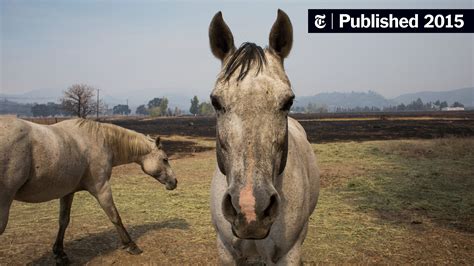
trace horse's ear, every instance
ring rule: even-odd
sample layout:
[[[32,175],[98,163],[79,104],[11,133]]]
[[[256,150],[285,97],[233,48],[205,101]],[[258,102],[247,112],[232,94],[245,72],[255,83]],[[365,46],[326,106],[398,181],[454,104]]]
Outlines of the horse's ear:
[[[160,136],[158,136],[155,141],[156,145],[158,148],[162,148],[161,141],[161,140]]]
[[[277,18],[272,27],[269,37],[269,45],[271,49],[277,53],[280,57],[282,59],[286,58],[289,54],[292,47],[293,39],[293,30],[291,22],[287,14],[283,10],[278,9]]]
[[[234,51],[235,49],[234,41],[232,33],[227,25],[223,19],[222,12],[218,11],[220,12],[216,13],[211,22],[209,28],[209,37],[211,50],[214,55],[222,61],[223,61],[225,57]]]

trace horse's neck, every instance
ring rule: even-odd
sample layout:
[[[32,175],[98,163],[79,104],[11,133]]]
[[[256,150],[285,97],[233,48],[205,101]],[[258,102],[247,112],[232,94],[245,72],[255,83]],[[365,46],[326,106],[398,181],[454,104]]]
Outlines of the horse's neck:
[[[138,140],[135,142],[131,142],[123,141],[119,139],[111,139],[113,140],[106,141],[108,148],[112,154],[112,165],[115,166],[132,163],[139,163],[141,157],[145,155],[147,152],[141,150],[141,148],[136,147],[132,147],[132,145],[140,145],[137,143],[142,141],[142,140]],[[143,138],[143,143],[148,143],[144,135]],[[142,136],[138,135],[137,134],[136,138],[141,138]],[[108,136],[114,138],[118,138],[118,136]]]
[[[125,157],[118,154],[117,154],[118,152],[113,149],[112,150],[112,155],[113,153],[112,160],[112,165],[113,167],[126,164],[132,163],[136,162],[137,164],[139,162],[140,156],[131,156],[129,155]]]

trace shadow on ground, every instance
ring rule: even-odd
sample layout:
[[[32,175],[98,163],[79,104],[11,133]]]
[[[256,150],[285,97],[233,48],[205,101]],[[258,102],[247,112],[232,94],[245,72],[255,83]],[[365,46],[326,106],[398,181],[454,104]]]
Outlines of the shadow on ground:
[[[121,248],[120,247],[120,242],[116,231],[114,229],[103,232],[89,235],[84,237],[70,241],[65,243],[65,251],[68,255],[71,261],[71,264],[85,264],[96,257],[102,256]],[[177,218],[162,222],[131,226],[127,227],[127,229],[131,236],[135,241],[144,235],[151,231],[163,229],[176,229],[187,230],[189,229],[189,225],[186,220]],[[29,265],[54,265],[55,263],[52,252],[47,252],[37,259],[27,264]]]

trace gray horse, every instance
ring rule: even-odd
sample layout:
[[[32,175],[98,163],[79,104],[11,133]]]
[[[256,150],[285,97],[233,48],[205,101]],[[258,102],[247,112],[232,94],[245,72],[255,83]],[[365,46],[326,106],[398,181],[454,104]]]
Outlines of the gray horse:
[[[43,202],[60,198],[60,209],[59,230],[53,250],[57,263],[61,264],[69,262],[67,256],[63,250],[63,244],[64,234],[69,222],[70,210],[75,192],[86,190],[95,197],[111,221],[115,225],[125,250],[132,254],[138,254],[142,252],[131,239],[122,222],[112,197],[111,186],[109,181],[113,167],[133,162],[140,164],[144,172],[152,176],[165,185],[170,191],[176,187],[177,181],[169,164],[167,156],[161,146],[159,138],[154,140],[142,134],[116,126],[82,119],[69,120],[50,126],[40,125],[26,121],[13,118],[0,118],[0,236],[4,231],[8,221],[9,210],[13,200],[34,203]]]
[[[305,132],[300,124],[288,116],[294,97],[290,83],[284,71],[283,60],[289,54],[292,44],[292,25],[287,15],[278,9],[278,16],[271,30],[268,48],[264,49],[252,43],[245,43],[236,50],[232,33],[224,21],[220,12],[214,16],[209,29],[210,44],[213,54],[222,61],[222,68],[214,89],[211,94],[211,100],[217,114],[217,135],[216,140],[217,168],[212,181],[211,194],[211,206],[212,220],[217,232],[217,243],[219,257],[224,264],[236,264],[259,263],[286,265],[301,264],[301,247],[307,232],[309,218],[316,206],[319,192],[319,171],[316,164],[316,159]]]

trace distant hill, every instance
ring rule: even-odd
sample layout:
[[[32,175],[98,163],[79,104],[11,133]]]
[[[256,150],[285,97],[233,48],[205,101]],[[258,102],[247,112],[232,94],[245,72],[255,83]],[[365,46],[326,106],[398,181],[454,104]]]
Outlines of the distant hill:
[[[393,106],[403,103],[406,105],[420,98],[424,103],[429,102],[434,102],[438,100],[445,101],[450,105],[457,101],[468,107],[474,107],[474,87],[469,88],[455,89],[456,90],[435,92],[429,91],[405,94],[399,96],[391,99],[388,99],[381,95],[373,91],[363,92],[326,92],[317,94],[313,96],[306,96],[296,97],[294,105],[296,107],[305,107],[310,103],[318,105],[326,105],[331,110],[338,107],[346,108],[363,107],[376,107],[380,108],[384,107]]]
[[[312,96],[308,96],[296,97],[295,101],[294,106],[304,107],[311,103],[319,105],[326,105],[329,109],[333,109],[337,107],[349,108],[362,107],[368,106],[369,107],[376,107],[381,108],[385,106],[395,105],[395,102],[387,99],[381,95],[377,93],[372,91],[366,92],[352,92],[346,93],[342,92],[320,93],[316,95]]]
[[[474,107],[474,86],[469,88],[465,88],[448,91],[440,91],[436,92],[432,91],[419,92],[415,93],[403,94],[397,97],[392,99],[394,101],[398,104],[402,103],[407,104],[420,98],[424,102],[433,102],[437,100],[446,101],[451,104],[457,101],[461,103],[467,107]]]
[[[43,88],[39,89],[35,89],[24,93],[14,94],[0,94],[0,98],[2,98],[19,103],[38,103],[57,102],[62,95],[62,91],[57,89],[47,88]]]

